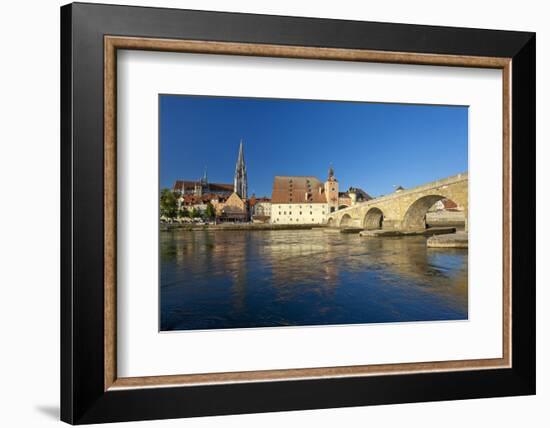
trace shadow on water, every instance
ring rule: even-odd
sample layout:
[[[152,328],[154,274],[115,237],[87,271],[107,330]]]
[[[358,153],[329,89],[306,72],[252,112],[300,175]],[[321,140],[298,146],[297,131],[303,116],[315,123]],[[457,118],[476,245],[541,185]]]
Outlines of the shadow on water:
[[[161,330],[170,330],[340,324],[467,319],[468,286],[467,282],[468,250],[427,249],[425,237],[388,238],[362,238],[357,235],[326,233],[319,229],[286,231],[181,231],[161,232]]]

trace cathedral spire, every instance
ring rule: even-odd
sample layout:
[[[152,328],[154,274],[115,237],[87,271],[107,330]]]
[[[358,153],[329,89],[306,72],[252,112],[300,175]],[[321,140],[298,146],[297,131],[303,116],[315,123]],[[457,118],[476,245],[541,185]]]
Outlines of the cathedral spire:
[[[242,199],[247,199],[247,176],[245,163],[244,156],[243,145],[243,141],[241,138],[239,149],[238,157],[236,165],[234,180],[234,192],[238,194]]]

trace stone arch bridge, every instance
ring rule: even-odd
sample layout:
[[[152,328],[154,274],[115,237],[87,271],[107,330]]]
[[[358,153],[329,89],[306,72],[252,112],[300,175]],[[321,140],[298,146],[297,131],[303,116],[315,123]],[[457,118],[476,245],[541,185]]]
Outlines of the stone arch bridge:
[[[464,210],[466,231],[468,223],[468,173],[463,173],[409,189],[398,191],[391,194],[360,203],[337,211],[329,215],[327,221],[329,227],[347,228],[345,227],[360,228],[368,230],[383,229],[406,231],[425,229],[426,225],[425,219],[427,211],[438,201],[446,198],[451,200]]]

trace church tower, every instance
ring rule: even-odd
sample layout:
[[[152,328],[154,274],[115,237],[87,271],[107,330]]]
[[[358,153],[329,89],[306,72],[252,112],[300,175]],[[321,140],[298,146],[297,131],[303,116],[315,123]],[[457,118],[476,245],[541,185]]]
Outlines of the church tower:
[[[202,194],[206,194],[209,193],[209,187],[207,173],[207,168],[205,165],[203,177],[200,179],[200,183]]]
[[[329,169],[327,181],[324,184],[326,198],[329,209],[329,214],[338,210],[339,187],[338,182],[334,175],[334,170],[331,164]]]
[[[234,180],[234,192],[238,194],[241,199],[247,199],[247,176],[243,148],[243,143],[241,138],[238,157],[236,165]]]

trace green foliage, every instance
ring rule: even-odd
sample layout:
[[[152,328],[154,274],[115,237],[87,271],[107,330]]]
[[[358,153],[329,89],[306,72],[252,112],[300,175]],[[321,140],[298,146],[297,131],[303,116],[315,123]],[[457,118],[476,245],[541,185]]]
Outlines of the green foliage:
[[[183,207],[178,213],[178,217],[182,218],[186,218],[190,217],[190,215],[189,210],[185,207]]]
[[[208,202],[206,208],[205,213],[205,217],[208,219],[213,219],[215,216],[216,215],[214,207],[211,203],[212,202]]]
[[[177,213],[177,201],[176,197],[173,192],[169,189],[161,189],[160,200],[160,215],[168,218],[172,218],[176,217]]]
[[[196,209],[193,208],[190,213],[190,217],[193,218],[197,218],[201,216],[200,211]]]

